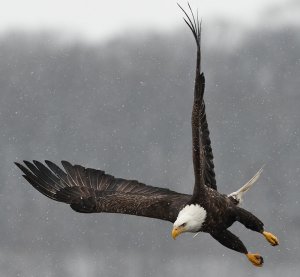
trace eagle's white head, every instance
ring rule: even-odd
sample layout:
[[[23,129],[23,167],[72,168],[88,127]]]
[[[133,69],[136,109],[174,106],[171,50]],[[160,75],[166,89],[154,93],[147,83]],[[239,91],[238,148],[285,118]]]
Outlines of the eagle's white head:
[[[185,206],[181,211],[180,211],[176,220],[173,225],[172,236],[174,239],[179,235],[184,232],[198,232],[200,229],[205,220],[207,212],[204,208],[197,204],[193,204]]]

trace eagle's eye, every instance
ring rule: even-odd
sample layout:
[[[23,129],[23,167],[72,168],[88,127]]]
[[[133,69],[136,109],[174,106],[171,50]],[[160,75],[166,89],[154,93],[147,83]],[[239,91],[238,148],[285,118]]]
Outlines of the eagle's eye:
[[[185,227],[187,223],[184,223],[179,226],[181,227]]]

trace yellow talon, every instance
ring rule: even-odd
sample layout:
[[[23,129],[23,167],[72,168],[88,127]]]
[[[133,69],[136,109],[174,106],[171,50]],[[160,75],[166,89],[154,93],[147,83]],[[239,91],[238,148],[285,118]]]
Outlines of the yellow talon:
[[[279,244],[279,241],[277,237],[271,233],[269,232],[264,231],[263,234],[264,236],[267,240],[272,246],[275,246]]]
[[[258,254],[247,253],[246,255],[249,260],[253,265],[258,267],[262,267],[264,260],[263,262],[263,257]]]

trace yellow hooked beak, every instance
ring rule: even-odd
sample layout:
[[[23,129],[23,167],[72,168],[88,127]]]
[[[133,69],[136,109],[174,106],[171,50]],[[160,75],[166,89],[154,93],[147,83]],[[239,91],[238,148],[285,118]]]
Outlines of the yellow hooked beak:
[[[184,227],[178,226],[180,227],[174,227],[171,234],[172,234],[173,239],[175,240],[177,236],[179,236],[183,231],[184,233]]]

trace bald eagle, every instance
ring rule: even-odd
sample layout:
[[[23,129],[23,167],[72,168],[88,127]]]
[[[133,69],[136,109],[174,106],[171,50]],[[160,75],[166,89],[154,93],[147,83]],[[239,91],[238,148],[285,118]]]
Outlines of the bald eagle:
[[[24,173],[23,177],[37,190],[51,199],[69,204],[74,211],[82,213],[117,213],[148,217],[173,222],[172,237],[175,238],[185,232],[197,233],[206,232],[223,245],[235,251],[245,254],[251,263],[256,266],[262,266],[263,260],[261,255],[248,252],[241,240],[227,229],[236,221],[241,223],[247,228],[263,235],[270,244],[274,246],[278,245],[278,239],[272,234],[265,231],[262,221],[249,212],[239,206],[244,193],[248,190],[261,174],[262,169],[248,182],[240,189],[228,195],[221,194],[217,190],[210,136],[206,116],[204,98],[205,80],[204,75],[201,71],[201,50],[200,46],[201,28],[197,15],[195,17],[189,4],[190,15],[180,6],[185,15],[184,21],[191,30],[197,46],[196,65],[196,73],[194,91],[194,100],[192,114],[192,144],[194,175],[195,181],[192,195],[184,194],[167,189],[145,185],[135,180],[128,180],[117,178],[107,174],[103,171],[84,167],[80,165],[73,165],[65,160],[61,162],[64,170],[55,164],[46,160],[44,164],[37,161],[30,162],[24,161],[25,166],[20,163],[15,163]]]

